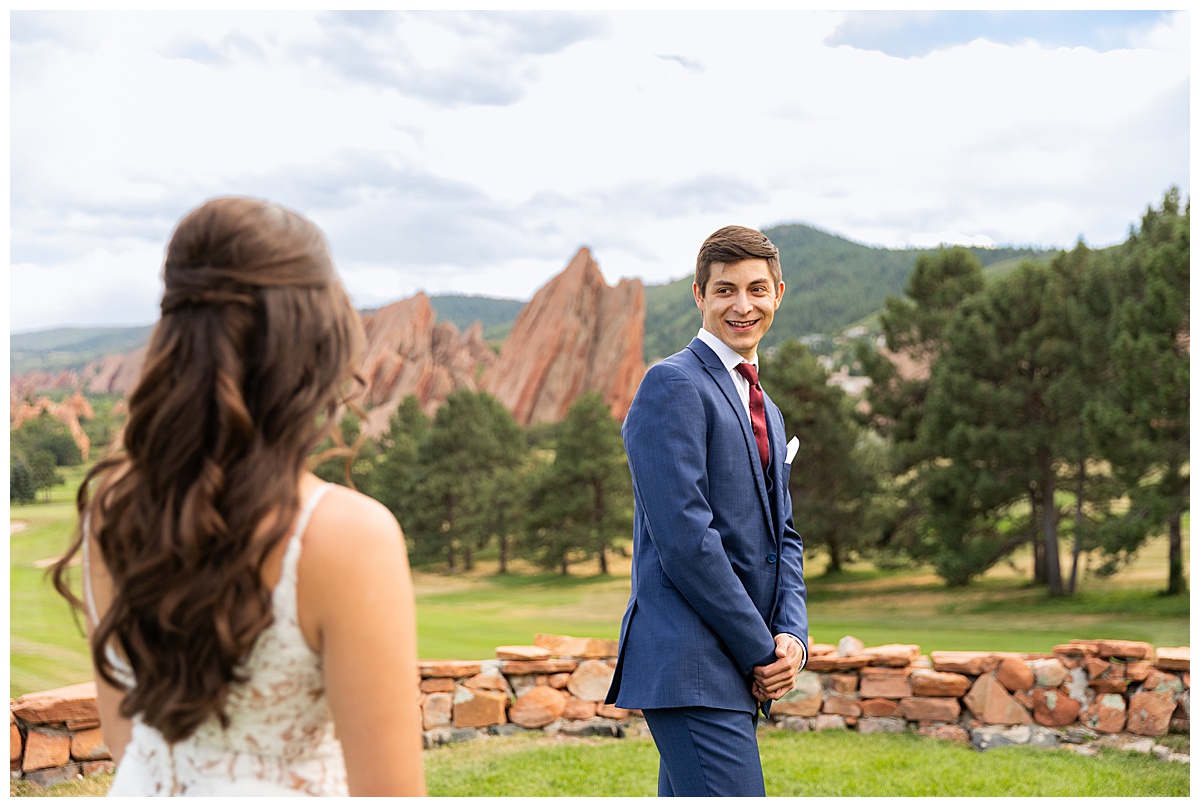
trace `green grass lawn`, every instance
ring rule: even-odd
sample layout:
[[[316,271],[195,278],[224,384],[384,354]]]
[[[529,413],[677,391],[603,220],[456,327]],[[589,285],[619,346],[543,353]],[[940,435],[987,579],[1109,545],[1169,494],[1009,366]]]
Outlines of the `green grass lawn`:
[[[870,645],[896,643],[919,644],[923,650],[979,650],[1049,652],[1054,646],[1076,638],[1113,638],[1144,641],[1160,646],[1189,645],[1189,598],[1160,596],[1166,580],[1166,539],[1159,537],[1146,545],[1133,565],[1114,578],[1081,577],[1076,597],[1055,599],[1028,583],[1027,552],[1018,554],[965,589],[947,589],[928,568],[879,570],[868,564],[852,564],[835,576],[823,574],[823,559],[808,560],[810,631],[817,642],[833,644],[850,634]],[[629,559],[615,553],[610,559],[611,575],[596,575],[594,562],[573,567],[571,576],[541,573],[517,562],[509,575],[497,575],[495,559],[484,551],[473,573],[452,575],[417,569],[414,576],[417,599],[419,655],[426,659],[492,659],[495,646],[531,644],[537,632],[616,639],[629,594]],[[75,521],[72,500],[83,470],[69,470],[67,483],[53,491],[53,502],[11,507],[10,574],[10,696],[81,682],[92,676],[85,644],[65,605],[49,586],[43,565],[64,550]],[[1185,520],[1185,565],[1188,526]]]
[[[1190,766],[1129,752],[1104,751],[1095,757],[1083,757],[1068,751],[1007,747],[981,753],[970,748],[909,733],[897,735],[865,735],[844,731],[805,733],[766,729],[759,733],[767,796],[781,797],[968,797],[1104,797],[1189,796]],[[655,795],[659,755],[648,737],[606,740],[547,738],[532,733],[508,737],[492,737],[437,748],[424,753],[428,794],[437,797],[642,797]],[[27,783],[12,783],[11,795],[102,796],[111,776],[42,789]]]

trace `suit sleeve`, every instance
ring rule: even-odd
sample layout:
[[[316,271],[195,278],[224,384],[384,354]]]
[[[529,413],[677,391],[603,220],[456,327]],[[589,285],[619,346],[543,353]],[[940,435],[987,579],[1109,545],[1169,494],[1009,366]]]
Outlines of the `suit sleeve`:
[[[772,622],[772,633],[789,633],[800,639],[805,651],[804,663],[807,663],[809,637],[803,562],[803,547],[801,538],[794,526],[790,493],[785,485],[783,489],[785,493],[784,510],[785,518],[779,556],[779,575],[776,605]]]
[[[745,675],[755,666],[775,660],[773,635],[733,570],[722,544],[722,537],[712,526],[713,516],[708,497],[706,412],[694,382],[675,368],[660,364],[649,369],[627,416],[623,433],[637,499],[643,512],[649,536],[667,576],[697,614],[724,643]]]

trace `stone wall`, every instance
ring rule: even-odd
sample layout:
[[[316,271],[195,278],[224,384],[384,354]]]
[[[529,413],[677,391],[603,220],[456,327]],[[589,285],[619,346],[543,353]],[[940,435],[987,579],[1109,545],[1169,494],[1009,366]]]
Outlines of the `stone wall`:
[[[773,706],[770,726],[798,731],[848,729],[864,733],[909,731],[985,749],[1012,744],[1070,748],[1087,754],[1104,745],[1152,752],[1165,759],[1188,762],[1188,758],[1154,742],[1168,733],[1188,733],[1190,726],[1190,650],[1115,640],[1076,640],[1043,654],[937,651],[924,655],[917,645],[897,644],[868,648],[851,636],[835,645],[811,644],[811,659],[791,692]],[[426,748],[486,736],[532,731],[570,736],[622,737],[641,732],[640,713],[603,704],[613,672],[616,652],[615,641],[538,634],[533,645],[497,647],[494,659],[420,661],[420,702]],[[113,768],[100,733],[93,683],[26,695],[11,702],[10,767],[12,776],[47,784]]]

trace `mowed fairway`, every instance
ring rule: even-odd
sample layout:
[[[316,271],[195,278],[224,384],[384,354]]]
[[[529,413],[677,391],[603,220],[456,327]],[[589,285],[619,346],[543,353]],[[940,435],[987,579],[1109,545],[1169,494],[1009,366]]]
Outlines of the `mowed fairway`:
[[[1166,542],[1161,536],[1147,545],[1131,567],[1110,580],[1081,576],[1077,597],[1053,600],[1028,581],[1026,550],[965,589],[947,589],[929,569],[878,570],[866,563],[853,564],[837,576],[821,575],[825,562],[819,554],[809,560],[810,632],[817,642],[833,644],[850,634],[870,645],[895,643],[918,644],[924,650],[994,650],[1045,652],[1074,638],[1113,638],[1146,641],[1159,646],[1189,645],[1189,597],[1161,597],[1166,579]],[[542,573],[518,561],[509,575],[496,574],[496,561],[484,550],[473,572],[450,575],[427,569],[415,570],[420,657],[427,659],[485,659],[494,657],[496,646],[532,644],[538,632],[616,639],[629,594],[629,557],[610,555],[610,575],[599,576],[594,560],[574,565],[570,576]],[[45,579],[45,565],[65,549],[74,525],[73,494],[83,474],[76,469],[53,494],[53,502],[11,507],[10,574],[10,696],[81,682],[91,677],[86,645],[67,608]],[[1185,564],[1189,562],[1185,520]],[[347,536],[347,551],[353,551],[352,536]]]

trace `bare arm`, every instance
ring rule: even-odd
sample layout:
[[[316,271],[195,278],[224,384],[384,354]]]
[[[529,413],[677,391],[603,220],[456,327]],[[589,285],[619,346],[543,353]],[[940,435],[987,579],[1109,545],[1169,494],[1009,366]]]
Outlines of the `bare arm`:
[[[119,764],[131,739],[131,721],[120,714],[119,707],[125,693],[105,681],[100,674],[93,658],[93,675],[96,686],[96,701],[100,717],[102,736],[114,763]],[[85,625],[89,645],[97,626],[89,605],[88,586],[91,594],[90,603],[96,607],[96,614],[103,613],[112,600],[112,583],[99,552],[91,552],[90,542],[85,542],[82,550],[85,554],[84,573],[88,575],[85,581]]]
[[[329,493],[327,503],[316,511],[307,533],[300,568],[299,600],[302,611],[311,615],[317,631],[327,693],[337,733],[344,749],[350,795],[425,795],[418,690],[415,606],[405,543],[398,523],[382,505],[342,487]]]

